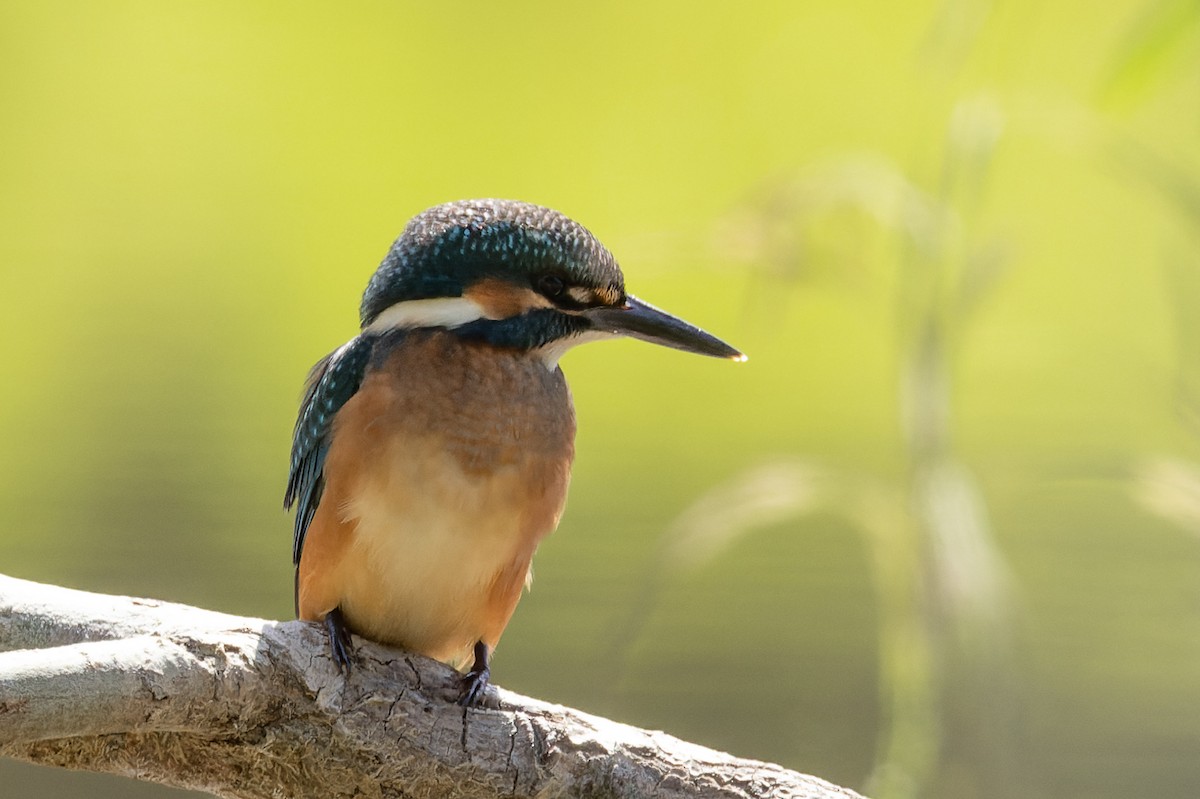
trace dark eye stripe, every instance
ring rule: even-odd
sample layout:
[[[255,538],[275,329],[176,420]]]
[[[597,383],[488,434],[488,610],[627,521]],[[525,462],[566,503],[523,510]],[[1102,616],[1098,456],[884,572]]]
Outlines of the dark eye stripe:
[[[556,307],[564,310],[579,311],[594,307],[613,304],[610,295],[614,293],[608,288],[597,289],[579,285],[569,285],[564,278],[552,273],[547,273],[535,277],[532,282],[534,290],[551,300]]]

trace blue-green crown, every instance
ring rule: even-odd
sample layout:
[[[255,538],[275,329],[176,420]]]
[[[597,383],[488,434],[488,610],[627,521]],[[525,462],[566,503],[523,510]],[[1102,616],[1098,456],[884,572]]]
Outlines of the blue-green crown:
[[[430,208],[412,219],[392,246],[368,284],[360,308],[360,319],[365,328],[385,309],[397,303],[412,300],[461,296],[465,288],[482,278],[493,277],[515,282],[531,281],[545,274],[556,274],[568,284],[609,289],[624,297],[623,275],[614,257],[587,229],[557,211],[531,204],[508,200],[485,199],[452,202]]]

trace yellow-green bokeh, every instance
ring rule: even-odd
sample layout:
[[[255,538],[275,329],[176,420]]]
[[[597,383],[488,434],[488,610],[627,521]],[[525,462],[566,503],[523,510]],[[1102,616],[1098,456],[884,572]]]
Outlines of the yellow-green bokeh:
[[[1200,788],[1200,383],[1200,11],[1194,2],[852,2],[721,4],[10,2],[0,6],[0,432],[0,573],[101,591],[150,596],[279,619],[291,614],[290,520],[279,510],[299,385],[311,363],[355,333],[358,293],[392,239],[412,214],[446,199],[503,195],[553,206],[586,224],[618,255],[632,291],[721,335],[751,355],[739,366],[629,343],[588,346],[565,358],[581,426],[569,512],[536,561],[537,578],[498,651],[494,677],[505,686],[892,797],[1194,796]],[[732,497],[766,465],[781,464],[783,504],[680,567],[681,515],[703,496]],[[2,764],[3,796],[167,796],[163,789]],[[961,526],[993,570],[960,570],[951,536]],[[971,615],[981,596],[997,616]]]

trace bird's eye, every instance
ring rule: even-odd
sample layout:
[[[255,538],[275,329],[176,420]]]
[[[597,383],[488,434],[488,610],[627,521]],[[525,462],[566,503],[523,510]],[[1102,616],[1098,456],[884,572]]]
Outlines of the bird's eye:
[[[553,274],[545,274],[538,277],[535,282],[535,286],[537,291],[548,298],[553,299],[562,295],[566,288],[566,282],[560,277]]]

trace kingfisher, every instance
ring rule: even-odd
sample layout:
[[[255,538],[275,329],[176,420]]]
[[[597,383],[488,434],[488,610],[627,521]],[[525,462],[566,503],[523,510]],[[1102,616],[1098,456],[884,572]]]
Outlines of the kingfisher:
[[[337,668],[350,674],[353,650],[351,634],[426,655],[464,671],[458,703],[470,707],[482,702],[490,677],[490,658],[531,575],[531,562],[539,542],[557,527],[567,496],[576,425],[572,399],[558,360],[571,348],[582,343],[625,336],[711,357],[745,360],[739,351],[706,332],[626,293],[623,275],[614,256],[587,229],[557,211],[520,201],[486,199],[446,203],[426,210],[408,222],[369,281],[360,303],[360,334],[315,364],[308,376],[293,436],[285,509],[296,508],[293,549],[296,612],[301,619],[323,623]]]

